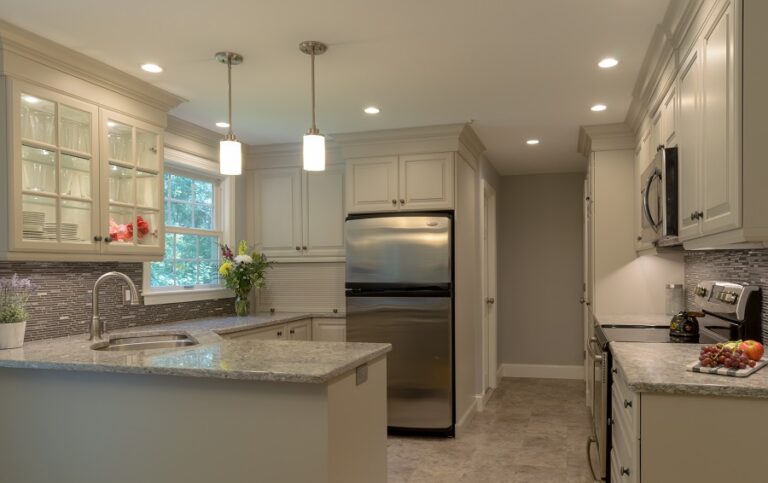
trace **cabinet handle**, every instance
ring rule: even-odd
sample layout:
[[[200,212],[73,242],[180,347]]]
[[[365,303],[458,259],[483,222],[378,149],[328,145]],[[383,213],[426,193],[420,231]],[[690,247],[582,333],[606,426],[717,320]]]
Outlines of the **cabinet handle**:
[[[300,246],[296,246],[295,249],[296,251],[300,251],[301,249],[301,247]]]
[[[397,200],[396,199],[392,199],[392,205],[395,206],[396,206],[397,202]]]
[[[112,240],[111,236],[107,235],[109,236],[104,237],[104,242],[107,243],[111,243],[112,241]]]
[[[624,400],[623,406],[625,407],[623,408],[628,408],[632,407],[632,401],[628,400]]]
[[[94,242],[99,242],[103,240],[104,239],[100,236],[97,235],[93,237]]]
[[[405,205],[406,203],[405,199],[400,199],[400,203],[401,205]]]
[[[630,469],[622,466],[620,469],[620,474],[623,476],[629,476],[630,474]]]

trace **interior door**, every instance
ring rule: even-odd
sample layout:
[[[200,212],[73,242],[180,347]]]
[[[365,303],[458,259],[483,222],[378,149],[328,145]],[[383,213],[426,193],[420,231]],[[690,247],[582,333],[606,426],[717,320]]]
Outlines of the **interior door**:
[[[452,299],[447,297],[384,297],[361,296],[347,298],[347,340],[351,342],[376,342],[392,344],[393,348],[387,357],[388,401],[388,426],[400,428],[446,429],[453,425],[452,346]]]

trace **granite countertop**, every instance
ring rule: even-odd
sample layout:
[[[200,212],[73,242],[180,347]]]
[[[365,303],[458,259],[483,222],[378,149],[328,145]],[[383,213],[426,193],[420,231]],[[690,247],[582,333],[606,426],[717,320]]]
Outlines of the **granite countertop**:
[[[768,398],[768,369],[764,368],[745,378],[691,372],[686,370],[687,366],[698,360],[701,344],[646,343],[626,342],[611,342],[610,347],[614,360],[621,370],[630,389],[637,392],[654,393],[684,394],[704,396],[715,396],[761,398]]]
[[[18,349],[0,350],[0,367],[18,368],[162,375],[281,382],[312,383],[325,383],[391,351],[391,344],[302,341],[271,341],[227,339],[217,335],[270,326],[313,317],[345,317],[341,314],[284,313],[267,314],[244,317],[229,317],[209,318],[113,331],[110,336],[134,334],[148,335],[173,332],[188,334],[198,341],[199,345],[182,348],[139,350],[118,352],[96,351],[89,348],[93,343],[84,335],[30,342]]]
[[[614,315],[594,314],[595,319],[599,325],[658,325],[669,326],[673,316],[664,314],[642,314],[628,315],[624,314],[620,315]]]

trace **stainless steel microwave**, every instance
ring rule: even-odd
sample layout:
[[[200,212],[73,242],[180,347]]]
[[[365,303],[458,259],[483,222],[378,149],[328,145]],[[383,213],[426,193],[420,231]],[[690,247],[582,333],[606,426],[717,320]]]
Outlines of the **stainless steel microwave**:
[[[666,246],[679,245],[678,230],[678,155],[676,147],[668,148],[660,146],[653,161],[643,173],[640,178],[641,214],[642,240],[657,246]]]

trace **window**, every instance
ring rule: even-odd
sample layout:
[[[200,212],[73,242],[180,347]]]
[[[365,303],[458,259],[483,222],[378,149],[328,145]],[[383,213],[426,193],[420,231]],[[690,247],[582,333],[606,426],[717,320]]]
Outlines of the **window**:
[[[143,302],[148,305],[220,298],[232,296],[231,292],[222,286],[218,274],[220,252],[218,244],[231,243],[231,233],[234,223],[234,181],[227,177],[220,177],[217,163],[166,147],[164,168],[165,253],[163,261],[144,263]]]
[[[218,206],[216,193],[218,189],[216,180],[195,177],[166,169],[164,180],[165,226],[165,256],[163,261],[150,263],[150,288],[173,287],[189,289],[197,286],[210,287],[219,285],[218,269],[219,255],[219,245],[222,241],[222,233],[218,226],[216,214]]]

